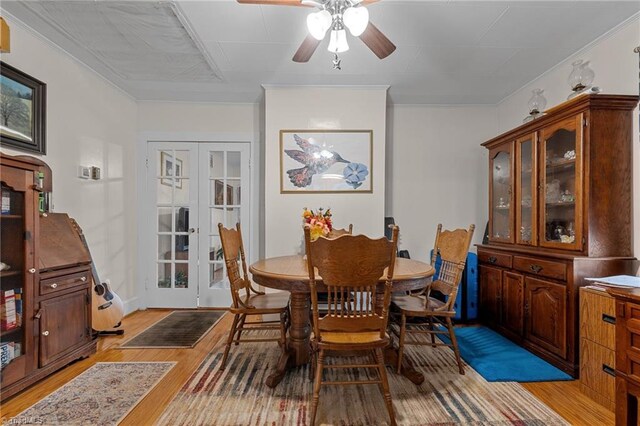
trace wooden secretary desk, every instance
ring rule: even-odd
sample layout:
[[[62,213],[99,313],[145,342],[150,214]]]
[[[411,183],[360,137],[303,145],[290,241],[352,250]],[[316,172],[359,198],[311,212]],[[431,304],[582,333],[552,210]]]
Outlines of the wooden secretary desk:
[[[91,332],[91,258],[65,213],[40,213],[39,203],[42,192],[51,190],[51,176],[44,174],[50,169],[40,160],[28,157],[14,157],[0,153],[0,176],[2,196],[2,210],[0,214],[0,261],[6,265],[0,273],[0,287],[3,304],[0,338],[2,349],[2,368],[0,372],[1,399],[5,400],[32,384],[77,359],[86,357],[95,352],[96,344]]]
[[[578,288],[584,284],[584,278],[631,273],[633,265],[631,184],[632,180],[632,112],[638,102],[638,96],[608,95],[600,94],[579,96],[547,111],[543,117],[522,125],[483,144],[489,151],[489,210],[488,243],[478,246],[479,269],[480,313],[483,322],[573,376],[578,376]]]

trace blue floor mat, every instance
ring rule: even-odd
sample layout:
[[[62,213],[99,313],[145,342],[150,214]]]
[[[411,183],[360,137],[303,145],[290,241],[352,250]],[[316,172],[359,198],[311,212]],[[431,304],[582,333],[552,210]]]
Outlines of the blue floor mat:
[[[520,382],[560,381],[574,380],[572,377],[535,355],[495,332],[485,327],[463,327],[455,329],[461,356],[468,364],[488,381],[493,382],[511,381]],[[447,336],[438,334],[438,337],[447,343],[451,343]]]

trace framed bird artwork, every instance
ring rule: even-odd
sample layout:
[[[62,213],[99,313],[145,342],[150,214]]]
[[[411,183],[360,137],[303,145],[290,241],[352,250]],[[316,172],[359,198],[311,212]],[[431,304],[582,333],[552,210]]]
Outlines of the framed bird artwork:
[[[373,188],[372,180],[373,176],[372,164],[373,160],[373,130],[280,130],[280,183],[281,193],[329,193],[352,192],[371,193]]]

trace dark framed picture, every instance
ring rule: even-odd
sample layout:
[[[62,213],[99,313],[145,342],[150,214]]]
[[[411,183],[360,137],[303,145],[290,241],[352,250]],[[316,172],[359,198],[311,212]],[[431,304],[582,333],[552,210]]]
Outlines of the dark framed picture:
[[[0,144],[18,150],[39,154],[46,154],[46,84],[1,61],[0,64]]]
[[[219,206],[224,205],[224,190],[225,186],[222,180],[217,180],[216,178],[215,183],[215,192],[214,205]],[[230,185],[226,184],[226,197],[227,195],[226,205],[233,205],[234,198],[233,193],[234,195],[234,188]]]

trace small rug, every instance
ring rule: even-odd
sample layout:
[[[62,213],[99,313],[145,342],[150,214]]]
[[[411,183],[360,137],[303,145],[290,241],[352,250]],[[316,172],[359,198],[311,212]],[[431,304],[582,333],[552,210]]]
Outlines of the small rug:
[[[125,362],[119,363],[105,362],[96,364],[54,392],[10,420],[8,424],[69,425],[117,425],[159,382],[174,366],[176,362]]]
[[[218,426],[245,425],[308,425],[313,382],[308,379],[308,366],[290,371],[275,389],[268,388],[264,383],[277,361],[280,349],[275,345],[244,344],[233,348],[225,371],[219,369],[223,346],[219,346],[210,353],[168,406],[159,420],[158,425],[214,425]],[[517,383],[489,383],[468,366],[465,375],[459,375],[453,352],[448,348],[409,347],[406,353],[427,379],[419,387],[388,369],[388,374],[397,423],[405,425],[568,425],[563,419]],[[383,398],[377,386],[358,385],[354,386],[324,386],[321,391],[316,424],[331,425],[388,425],[388,417]],[[324,378],[332,380],[375,379],[377,374],[364,369],[331,369]],[[338,363],[350,361],[343,358]]]
[[[160,348],[190,348],[196,345],[221,318],[225,311],[175,311],[170,314],[120,346],[121,349]]]
[[[562,371],[530,352],[490,329],[486,327],[461,327],[455,329],[461,357],[489,382],[513,381],[518,382],[559,381],[574,380],[571,376]],[[443,341],[450,342],[448,336],[438,335]]]

